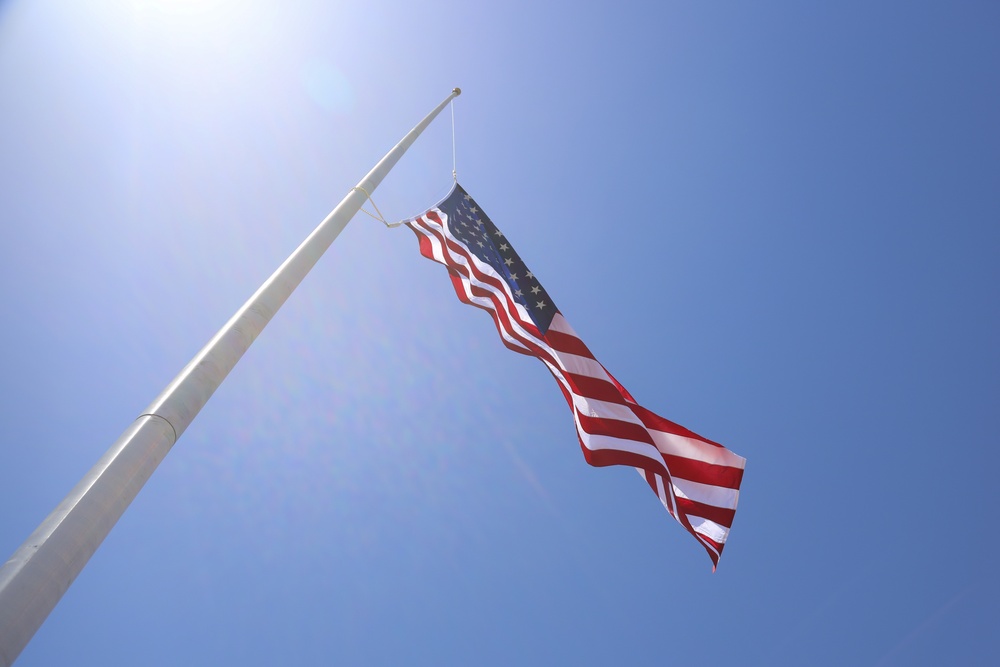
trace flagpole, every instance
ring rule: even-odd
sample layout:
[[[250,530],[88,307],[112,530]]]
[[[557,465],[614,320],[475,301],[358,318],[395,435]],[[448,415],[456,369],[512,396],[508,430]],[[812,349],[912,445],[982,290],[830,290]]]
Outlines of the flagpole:
[[[385,155],[149,405],[55,509],[0,568],[0,667],[9,667],[19,655],[161,461],[269,321],[418,136],[461,91],[457,88]]]

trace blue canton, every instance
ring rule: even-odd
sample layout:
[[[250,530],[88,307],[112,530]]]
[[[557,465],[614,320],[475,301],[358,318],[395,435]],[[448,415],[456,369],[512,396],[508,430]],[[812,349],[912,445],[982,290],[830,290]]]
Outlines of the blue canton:
[[[457,184],[449,197],[437,207],[448,216],[448,228],[452,236],[463,243],[476,257],[493,267],[497,273],[505,278],[511,294],[515,300],[523,305],[542,335],[546,333],[557,310],[551,298],[511,246],[502,233],[463,188]]]

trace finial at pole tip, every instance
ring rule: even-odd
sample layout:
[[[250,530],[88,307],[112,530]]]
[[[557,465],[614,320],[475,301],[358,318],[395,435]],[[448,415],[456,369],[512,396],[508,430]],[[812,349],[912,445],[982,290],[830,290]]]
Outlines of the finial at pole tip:
[[[456,87],[452,91],[455,96],[457,96],[461,95],[461,91],[462,92],[460,88]]]

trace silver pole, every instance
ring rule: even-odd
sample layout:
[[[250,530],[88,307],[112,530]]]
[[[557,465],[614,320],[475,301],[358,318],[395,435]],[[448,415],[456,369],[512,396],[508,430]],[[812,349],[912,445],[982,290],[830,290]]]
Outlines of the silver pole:
[[[457,88],[395,145],[266,281],[145,410],[0,569],[0,667],[11,666],[164,457],[273,316],[363,204],[414,141],[447,104],[462,91]]]

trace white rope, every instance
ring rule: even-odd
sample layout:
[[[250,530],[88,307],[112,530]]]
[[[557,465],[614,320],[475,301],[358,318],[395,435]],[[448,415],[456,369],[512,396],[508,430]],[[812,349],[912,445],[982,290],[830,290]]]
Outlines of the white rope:
[[[453,98],[450,104],[451,108],[452,130],[453,158],[453,179],[457,184],[457,158],[456,143],[455,120],[454,100]]]
[[[374,214],[361,207],[360,211],[381,222],[388,228],[394,228],[402,225],[404,221],[392,223],[385,220],[371,196],[362,186],[357,186],[352,189],[363,193],[372,204],[376,212]],[[452,135],[453,169],[452,173],[454,182],[457,183],[457,161],[456,138],[455,121],[454,98],[450,102],[452,125]]]
[[[351,190],[362,192],[372,204],[377,214],[377,215],[370,212],[363,208],[359,209],[364,213],[377,220],[383,223],[386,227],[391,228],[397,227],[403,224],[402,221],[394,223],[390,223],[384,218],[371,196],[366,189],[360,186],[355,186]]]

